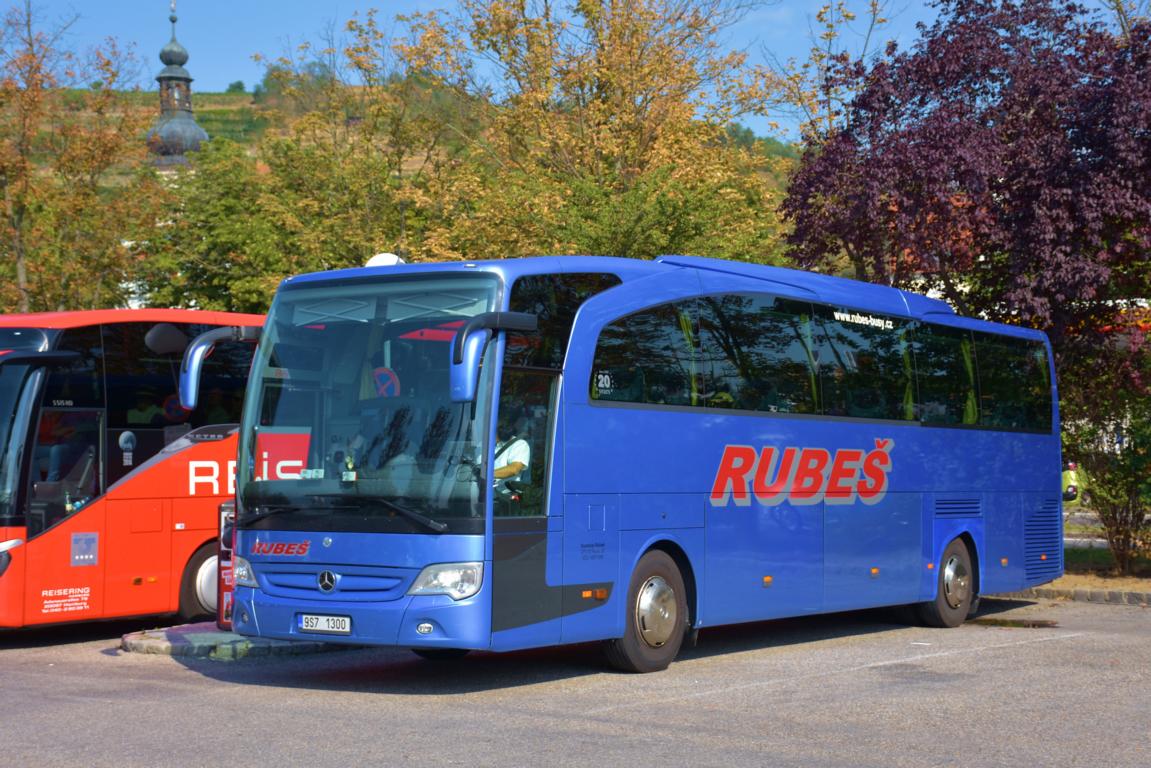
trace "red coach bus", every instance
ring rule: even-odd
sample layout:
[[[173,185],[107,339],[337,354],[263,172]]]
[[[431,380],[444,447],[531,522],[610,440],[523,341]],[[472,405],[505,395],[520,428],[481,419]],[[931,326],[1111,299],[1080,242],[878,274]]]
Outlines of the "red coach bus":
[[[218,345],[205,363],[205,393],[195,411],[181,408],[176,389],[183,352],[192,338],[218,327],[259,327],[263,316],[184,310],[105,310],[0,316],[0,628],[176,612],[185,620],[215,614],[217,601],[216,550],[220,503],[231,498],[237,448],[235,434],[253,346],[238,340]]]

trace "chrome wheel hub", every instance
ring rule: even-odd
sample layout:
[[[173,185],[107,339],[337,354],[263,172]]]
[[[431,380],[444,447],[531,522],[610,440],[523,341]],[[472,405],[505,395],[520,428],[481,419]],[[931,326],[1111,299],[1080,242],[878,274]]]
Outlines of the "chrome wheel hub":
[[[944,564],[943,575],[943,589],[946,602],[953,609],[959,608],[969,599],[971,591],[971,576],[965,564],[960,558],[953,556]]]
[[[671,639],[679,624],[675,592],[665,579],[659,576],[652,576],[645,581],[638,591],[635,609],[635,618],[637,633],[648,647],[657,648],[662,647]]]

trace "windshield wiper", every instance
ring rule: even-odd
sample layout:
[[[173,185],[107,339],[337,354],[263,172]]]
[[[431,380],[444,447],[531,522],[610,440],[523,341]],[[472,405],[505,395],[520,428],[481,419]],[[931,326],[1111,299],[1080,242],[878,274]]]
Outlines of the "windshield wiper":
[[[380,503],[389,509],[402,515],[413,521],[418,523],[434,531],[442,533],[448,529],[448,525],[444,522],[433,519],[418,512],[388,499],[381,497],[371,496],[373,497],[357,497],[360,498],[369,499]]]
[[[361,509],[365,503],[378,503],[388,509],[439,534],[448,530],[448,525],[382,496],[354,494],[311,494],[306,497],[316,503],[310,504],[295,504],[283,503],[272,505],[257,504],[253,511],[245,513],[239,520],[240,524],[249,524],[276,515],[288,512],[328,512],[342,510]]]
[[[441,521],[436,520],[421,513],[383,496],[356,492],[351,494],[312,495],[313,499],[324,499],[333,503],[333,507],[338,507],[340,502],[356,501],[360,504],[376,502],[394,512],[433,531],[441,533],[448,530],[448,525]]]
[[[266,505],[257,505],[250,511],[246,511],[243,515],[238,518],[237,522],[241,524],[247,524],[270,517],[288,512],[296,512],[301,511],[302,507],[296,505],[285,504],[276,506]]]

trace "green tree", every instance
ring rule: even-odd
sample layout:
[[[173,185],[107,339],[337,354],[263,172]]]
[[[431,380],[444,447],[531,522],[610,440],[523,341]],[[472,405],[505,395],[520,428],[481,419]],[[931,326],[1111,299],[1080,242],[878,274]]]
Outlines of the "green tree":
[[[1146,328],[1130,322],[1126,327],[1114,327],[1105,342],[1098,345],[1091,357],[1083,360],[1071,378],[1074,386],[1065,386],[1062,398],[1065,455],[1080,464],[1087,474],[1086,504],[1099,515],[1111,551],[1121,573],[1128,573],[1138,552],[1151,553],[1151,429],[1151,355]]]
[[[769,262],[779,261],[779,225],[764,159],[725,140],[728,125],[741,114],[762,114],[775,102],[775,83],[762,71],[750,67],[742,53],[724,53],[719,42],[723,29],[741,17],[748,5],[720,0],[582,0],[563,13],[547,2],[504,3],[491,0],[465,0],[457,17],[434,13],[407,18],[409,36],[396,47],[409,67],[486,105],[478,133],[468,136],[469,152],[441,166],[422,193],[430,222],[419,253],[426,258],[485,258],[548,252],[575,253],[594,252],[646,257],[673,250]],[[478,85],[481,68],[487,83]]]
[[[166,226],[158,227],[147,247],[149,255],[142,278],[150,303],[162,306],[192,306],[205,309],[253,312],[264,312],[278,283],[291,269],[273,224],[262,210],[266,184],[255,160],[234,143],[223,139],[208,141],[194,157],[194,166],[181,170],[172,186],[175,208]]]
[[[5,278],[0,289],[0,301],[6,309],[20,311],[89,308],[121,304],[133,293],[133,279],[141,256],[135,244],[146,240],[155,224],[154,213],[165,195],[145,163],[144,117],[131,106],[120,86],[129,58],[111,42],[83,58],[59,46],[67,25],[46,29],[40,25],[32,2],[9,8],[0,25],[0,233]]]
[[[225,93],[242,93],[247,92],[243,81],[237,80],[229,84],[226,89]]]

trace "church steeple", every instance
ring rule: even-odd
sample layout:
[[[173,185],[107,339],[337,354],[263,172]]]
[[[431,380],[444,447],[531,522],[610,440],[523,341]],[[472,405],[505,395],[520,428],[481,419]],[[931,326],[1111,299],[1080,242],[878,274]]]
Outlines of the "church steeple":
[[[186,162],[185,153],[199,149],[201,143],[208,140],[208,135],[195,121],[192,110],[191,95],[192,77],[184,67],[189,57],[188,51],[176,40],[176,0],[171,0],[169,17],[172,27],[172,39],[161,49],[160,60],[165,66],[158,75],[161,114],[153,128],[148,132],[147,139],[150,150],[158,156],[157,163],[161,165],[181,164]]]

